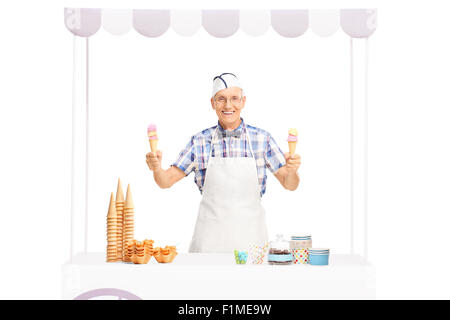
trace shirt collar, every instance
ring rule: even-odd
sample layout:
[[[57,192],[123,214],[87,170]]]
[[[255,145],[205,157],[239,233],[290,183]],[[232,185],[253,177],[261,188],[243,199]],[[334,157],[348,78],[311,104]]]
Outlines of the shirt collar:
[[[244,121],[242,117],[240,118],[241,122],[239,126],[239,127],[231,131],[229,130],[225,130],[221,125],[219,121],[218,123],[218,130],[221,137],[227,137],[231,136],[240,137],[242,133],[244,125]]]

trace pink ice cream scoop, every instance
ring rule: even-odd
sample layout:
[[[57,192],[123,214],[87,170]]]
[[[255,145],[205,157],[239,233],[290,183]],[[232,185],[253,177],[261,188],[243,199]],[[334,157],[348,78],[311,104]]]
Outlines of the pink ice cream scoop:
[[[150,124],[147,129],[149,142],[150,143],[151,151],[155,153],[157,152],[157,146],[158,142],[157,129],[155,124]]]
[[[289,145],[289,152],[291,156],[295,154],[295,148],[296,150],[298,132],[297,131],[295,128],[291,128],[288,132],[288,136],[287,140]]]
[[[288,137],[287,141],[290,142],[297,142],[298,131],[296,129],[292,128],[290,129],[289,129],[288,133]]]
[[[157,129],[155,124],[149,124],[147,132],[148,132],[148,136],[149,140],[156,140],[158,139],[157,134]]]

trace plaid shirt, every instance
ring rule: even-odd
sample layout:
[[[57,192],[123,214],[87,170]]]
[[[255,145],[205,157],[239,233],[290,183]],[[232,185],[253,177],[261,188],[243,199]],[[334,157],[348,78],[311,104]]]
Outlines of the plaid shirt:
[[[247,128],[248,135],[252,143],[253,152],[256,159],[257,174],[261,190],[261,196],[265,193],[267,176],[266,167],[273,173],[286,164],[283,152],[269,133],[261,129],[249,125],[245,125],[241,117],[241,123],[239,127],[231,132],[232,136],[228,136],[220,124],[204,130],[194,135],[186,146],[180,153],[177,159],[172,165],[177,167],[183,171],[188,175],[193,171],[196,173],[194,179],[201,193],[204,183],[208,158],[211,148],[211,141],[217,127],[219,128],[215,139],[215,143],[211,155],[213,157],[252,157],[252,155],[245,130],[242,128]],[[232,134],[240,134],[239,138]]]

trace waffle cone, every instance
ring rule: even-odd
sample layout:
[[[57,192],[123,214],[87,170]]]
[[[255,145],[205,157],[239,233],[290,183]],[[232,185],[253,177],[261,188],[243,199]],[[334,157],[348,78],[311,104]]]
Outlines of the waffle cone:
[[[171,263],[177,255],[176,248],[175,246],[167,246],[164,248],[158,248],[160,247],[155,248],[153,255],[158,262],[161,263]]]
[[[148,263],[152,255],[150,254],[146,254],[144,258],[144,262],[142,263],[147,264]]]
[[[157,151],[157,149],[158,139],[149,139],[150,147],[152,152],[156,153]]]
[[[115,206],[114,195],[111,193],[109,206],[107,215],[106,232],[107,239],[106,260],[108,262],[113,262],[118,261],[117,242],[117,233],[118,229],[117,224],[117,214]]]
[[[293,156],[295,153],[297,142],[298,141],[290,141],[288,142],[289,146],[289,150],[290,156]]]
[[[127,194],[124,206],[124,210],[122,230],[122,240],[124,245],[123,246],[124,250],[129,245],[132,240],[135,245],[137,241],[133,241],[134,235],[134,206],[131,195],[130,187],[128,184],[127,193]]]
[[[120,178],[119,177],[118,182],[116,194],[116,201],[117,223],[117,250],[118,258],[121,259],[123,254],[123,226],[124,204],[124,197],[122,185]]]

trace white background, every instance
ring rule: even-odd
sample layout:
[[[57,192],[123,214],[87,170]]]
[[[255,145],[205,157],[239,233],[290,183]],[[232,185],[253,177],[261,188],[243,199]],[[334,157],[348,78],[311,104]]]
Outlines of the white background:
[[[301,187],[295,193],[286,193],[271,176],[263,202],[268,213],[270,232],[295,232],[298,227],[285,228],[290,218],[303,223],[298,229],[308,229],[313,235],[315,243],[343,252],[348,246],[346,209],[348,162],[346,122],[348,118],[348,58],[348,38],[340,31],[331,38],[323,39],[309,32],[296,40],[281,38],[270,29],[266,37],[252,38],[240,33],[224,41],[206,36],[203,30],[192,38],[181,38],[170,31],[159,39],[146,39],[132,30],[126,36],[118,38],[101,31],[91,40],[92,85],[91,104],[99,107],[92,115],[93,124],[103,123],[103,128],[93,132],[92,154],[95,171],[91,209],[97,215],[90,224],[93,240],[88,249],[101,250],[108,193],[115,190],[117,176],[132,184],[136,207],[136,236],[180,242],[180,249],[186,249],[192,230],[200,197],[191,176],[171,190],[157,190],[145,165],[144,156],[149,147],[144,132],[149,120],[158,123],[165,166],[169,164],[192,134],[216,122],[206,97],[210,94],[210,80],[217,73],[234,71],[241,77],[249,101],[243,115],[249,123],[269,130],[284,149],[287,127],[299,127],[299,151],[303,158]],[[450,50],[446,42],[450,28],[446,8],[436,2],[410,1],[403,4],[378,4],[378,28],[370,41],[370,151],[369,166],[370,259],[377,267],[377,298],[449,298],[448,256],[449,194],[448,108],[450,99],[447,95]],[[63,6],[55,1],[41,6],[28,2],[0,8],[0,24],[3,38],[1,51],[0,136],[2,154],[0,170],[0,195],[3,206],[1,217],[0,298],[60,298],[61,266],[69,257],[72,54],[72,36],[63,25]],[[292,2],[238,5],[229,1],[226,6],[217,1],[213,3],[194,2],[190,8],[300,8]],[[374,3],[343,1],[338,7],[373,7]],[[209,51],[219,56],[216,60],[208,59],[208,50],[195,57],[197,47],[206,43]],[[323,1],[303,8],[335,8],[337,4]],[[173,0],[173,6],[146,3],[148,7],[187,8]],[[284,71],[288,65],[299,78],[289,78]],[[156,43],[176,49],[171,53],[155,47]],[[130,127],[117,131],[119,118]],[[67,6],[83,7],[83,2],[68,2]],[[143,3],[135,2],[124,7],[143,7]],[[109,7],[113,5],[96,1],[97,7]],[[257,53],[250,57],[249,41]],[[103,75],[108,69],[112,76],[105,79]],[[271,75],[269,81],[264,78],[264,71]],[[180,75],[181,66],[189,76]],[[203,63],[185,63],[197,59]],[[130,59],[132,47],[136,58]],[[317,110],[324,107],[322,117]],[[119,77],[127,81],[114,81]]]

